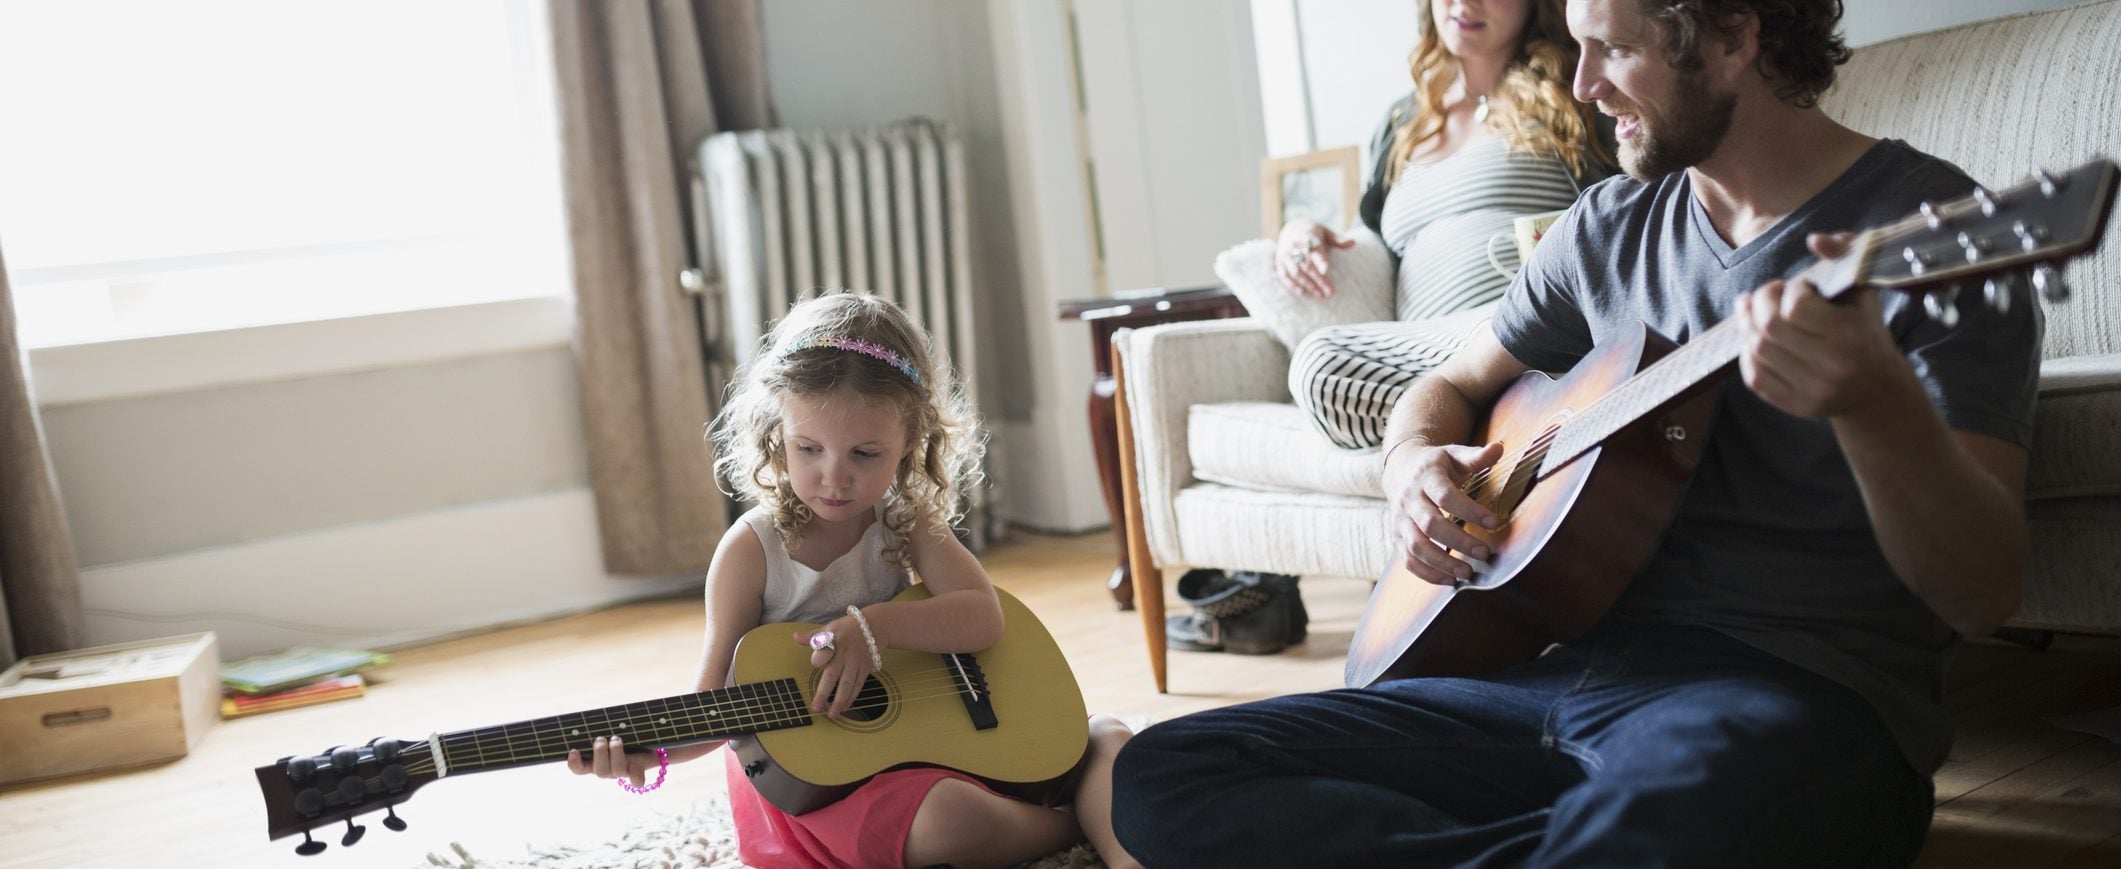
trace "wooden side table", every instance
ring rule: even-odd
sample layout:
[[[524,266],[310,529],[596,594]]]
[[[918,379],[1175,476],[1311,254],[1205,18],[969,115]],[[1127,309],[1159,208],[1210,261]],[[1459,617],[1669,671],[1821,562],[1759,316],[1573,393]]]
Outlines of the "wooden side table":
[[[1174,322],[1247,316],[1245,308],[1227,288],[1218,285],[1198,288],[1121,293],[1115,297],[1064,301],[1059,306],[1060,320],[1081,320],[1090,326],[1095,374],[1088,403],[1090,430],[1102,488],[1120,551],[1118,563],[1106,585],[1121,610],[1134,608],[1119,474],[1118,433],[1113,407],[1114,383],[1111,366],[1111,337],[1116,330]]]

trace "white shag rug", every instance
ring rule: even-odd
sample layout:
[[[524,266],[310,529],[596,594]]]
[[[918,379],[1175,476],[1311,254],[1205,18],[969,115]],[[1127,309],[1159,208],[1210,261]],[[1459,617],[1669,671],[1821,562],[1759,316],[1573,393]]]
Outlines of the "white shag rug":
[[[421,869],[619,869],[741,869],[739,857],[726,798],[718,794],[698,801],[681,811],[658,814],[609,842],[578,844],[530,844],[516,854],[498,854],[499,850],[475,852],[456,842],[449,853],[431,853]],[[1105,865],[1088,845],[1079,845],[1024,865],[1029,869],[1091,869]]]

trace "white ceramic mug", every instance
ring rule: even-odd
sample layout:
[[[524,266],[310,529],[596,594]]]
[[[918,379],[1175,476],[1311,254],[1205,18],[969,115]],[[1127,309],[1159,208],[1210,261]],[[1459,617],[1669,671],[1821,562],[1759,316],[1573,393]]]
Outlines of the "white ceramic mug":
[[[1513,239],[1517,249],[1520,264],[1527,261],[1547,230],[1567,209],[1523,215],[1513,218],[1511,230],[1495,233],[1487,242],[1487,253],[1491,266],[1506,277],[1514,279],[1515,270],[1505,268],[1495,255],[1495,245],[1498,240]]]

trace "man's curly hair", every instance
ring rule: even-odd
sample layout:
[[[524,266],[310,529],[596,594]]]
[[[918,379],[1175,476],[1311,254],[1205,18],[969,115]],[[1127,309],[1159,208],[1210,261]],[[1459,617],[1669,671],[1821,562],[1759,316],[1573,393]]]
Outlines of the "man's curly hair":
[[[1811,108],[1834,83],[1837,66],[1848,61],[1850,53],[1837,29],[1844,10],[1843,0],[1638,0],[1642,11],[1656,23],[1663,35],[1667,61],[1677,68],[1691,70],[1702,68],[1698,47],[1704,33],[1728,40],[1738,37],[1748,14],[1759,20],[1759,72],[1778,83],[1777,96],[1798,107]]]

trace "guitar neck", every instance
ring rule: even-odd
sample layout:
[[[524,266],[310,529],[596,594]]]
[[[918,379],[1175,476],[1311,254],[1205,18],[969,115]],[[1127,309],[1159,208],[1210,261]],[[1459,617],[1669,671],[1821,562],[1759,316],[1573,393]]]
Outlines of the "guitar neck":
[[[1543,478],[1620,431],[1723,372],[1738,360],[1744,348],[1744,329],[1738,316],[1723,320],[1622,383],[1579,412],[1555,433],[1554,442],[1539,465],[1538,476]],[[1827,298],[1837,298],[1862,282],[1860,264],[1868,257],[1869,236],[1858,240],[1856,252],[1842,259],[1818,263],[1801,274]]]
[[[481,728],[438,734],[427,745],[407,749],[428,752],[438,757],[437,772],[444,775],[485,771],[562,760],[572,748],[588,752],[597,736],[619,736],[630,746],[654,747],[712,740],[811,724],[811,714],[794,678],[786,678]]]
[[[1542,478],[1604,442],[1608,438],[1696,386],[1708,380],[1736,362],[1743,347],[1743,329],[1735,318],[1723,321],[1618,386],[1582,410],[1555,433],[1554,443],[1539,466],[1538,475]]]

